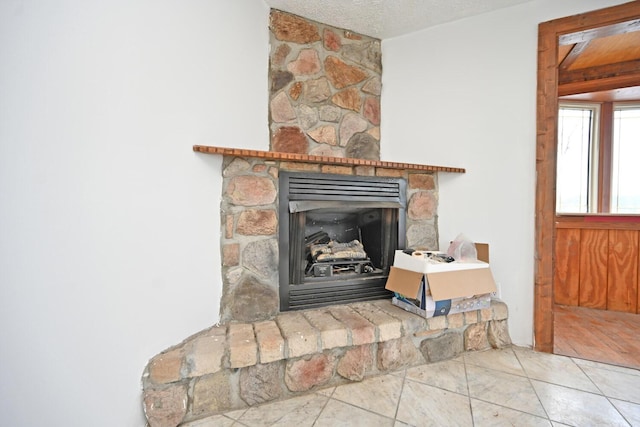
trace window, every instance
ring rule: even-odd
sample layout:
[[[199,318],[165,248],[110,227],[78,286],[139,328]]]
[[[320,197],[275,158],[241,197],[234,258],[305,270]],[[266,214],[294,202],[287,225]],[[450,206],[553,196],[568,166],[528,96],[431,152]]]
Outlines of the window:
[[[558,132],[556,194],[556,213],[576,213],[580,214],[593,213],[640,214],[640,103],[617,103],[605,102],[601,104],[575,103],[560,103],[558,118]],[[601,133],[599,129],[608,129]]]
[[[613,137],[611,177],[611,213],[631,213],[636,214],[640,213],[640,105],[622,105],[616,104],[613,111]]]
[[[599,117],[599,105],[577,104],[561,104],[558,117],[558,145],[556,195],[556,211],[563,213],[584,213],[593,212],[597,210],[597,139],[597,125]]]

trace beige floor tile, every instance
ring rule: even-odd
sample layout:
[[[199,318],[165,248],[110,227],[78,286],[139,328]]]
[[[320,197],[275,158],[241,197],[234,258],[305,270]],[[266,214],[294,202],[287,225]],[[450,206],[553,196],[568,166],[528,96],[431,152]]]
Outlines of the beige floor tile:
[[[640,370],[619,366],[603,363],[596,362],[584,359],[572,358],[575,363],[579,366],[583,367],[585,366],[594,367],[607,370],[624,373],[631,375],[640,376]]]
[[[514,349],[516,355],[529,378],[590,392],[600,394],[600,391],[583,371],[571,358],[528,350]]]
[[[182,424],[181,427],[231,427],[235,422],[234,420],[226,417],[222,415],[215,415],[217,416],[208,417],[203,419]]]
[[[377,377],[368,378],[361,382],[331,387],[287,400],[234,411],[185,424],[180,427],[261,427],[265,426],[292,427],[318,426],[373,427],[471,426],[475,427],[511,425],[520,426],[607,426],[628,425],[640,427],[640,370],[636,370],[561,356],[537,353],[530,349],[513,347],[508,349],[466,353],[452,360],[405,369]]]
[[[381,415],[387,417],[394,418],[402,390],[403,378],[392,375],[385,375],[383,376],[366,379],[359,383],[338,386],[331,397]]]
[[[328,398],[317,394],[311,394],[253,407],[246,411],[238,420],[242,424],[250,427],[277,426],[294,426],[299,427],[312,426],[314,421],[327,403]]]
[[[463,363],[454,361],[444,361],[436,363],[429,364],[407,369],[406,378],[422,383],[454,392],[460,394],[468,395],[468,390],[466,378],[465,368]]]
[[[583,368],[584,371],[595,384],[606,396],[635,403],[640,405],[640,378],[636,375],[628,373],[624,371],[615,371],[598,367],[588,366]]]
[[[394,420],[365,410],[348,404],[343,402],[331,399],[328,403],[314,425],[314,427],[336,427],[340,426],[357,427],[390,427],[394,425]]]
[[[507,407],[538,416],[546,417],[546,414],[534,391],[529,379],[515,375],[476,366],[467,366],[467,379],[469,387],[469,393],[470,397]]]
[[[431,426],[473,426],[470,405],[468,397],[407,379],[405,383],[396,419],[401,422],[414,426],[426,427]]]
[[[548,415],[551,420],[571,425],[580,426],[629,426],[611,403],[603,396],[543,382],[532,380],[535,389]]]
[[[500,371],[516,375],[524,376],[525,374],[511,347],[506,349],[482,351],[483,352],[468,352],[464,354],[464,360],[467,365],[473,365]]]
[[[621,414],[632,426],[636,427],[640,427],[640,405],[628,402],[618,400],[614,399],[610,399],[611,402]]]
[[[335,391],[335,387],[330,387],[328,388],[319,390],[315,393],[328,397],[331,397],[334,391]]]
[[[404,378],[406,374],[406,370],[404,369],[396,371],[394,371],[389,373],[389,375],[397,376],[403,378]]]
[[[474,427],[507,427],[520,426],[543,427],[551,427],[551,423],[546,419],[529,414],[482,401],[475,399],[471,399]]]

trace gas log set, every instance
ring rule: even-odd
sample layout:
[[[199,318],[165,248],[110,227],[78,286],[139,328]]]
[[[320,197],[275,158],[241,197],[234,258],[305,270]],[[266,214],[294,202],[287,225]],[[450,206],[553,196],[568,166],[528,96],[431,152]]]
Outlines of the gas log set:
[[[323,231],[319,231],[309,236],[305,237],[305,258],[307,262],[305,269],[305,276],[310,277],[321,277],[334,276],[344,274],[351,274],[372,273],[376,270],[366,253],[363,244],[358,240],[342,243],[331,239],[327,233]]]

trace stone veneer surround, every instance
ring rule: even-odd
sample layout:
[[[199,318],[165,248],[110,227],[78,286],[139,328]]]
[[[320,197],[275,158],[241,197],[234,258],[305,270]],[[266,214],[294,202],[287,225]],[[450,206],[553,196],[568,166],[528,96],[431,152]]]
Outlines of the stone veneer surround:
[[[380,160],[380,105],[382,66],[380,40],[309,20],[305,18],[276,10],[272,10],[270,16],[270,39],[271,47],[269,76],[270,86],[269,120],[271,137],[270,150],[274,151],[334,157],[340,157]]]
[[[279,313],[278,230],[278,176],[280,170],[315,172],[367,176],[390,176],[404,178],[407,182],[406,237],[407,247],[424,250],[437,250],[437,180],[435,174],[397,169],[390,169],[365,166],[340,166],[323,164],[269,161],[257,158],[246,158],[225,156],[223,164],[223,195],[221,204],[222,236],[222,263],[223,289],[220,312],[220,319],[223,324],[232,321],[250,322],[271,319]]]
[[[327,159],[351,159],[380,161],[380,104],[382,65],[380,40],[316,22],[278,10],[271,10],[269,24],[271,49],[269,67],[269,100],[270,151],[315,156]],[[250,156],[225,156],[223,165],[222,236],[221,248],[223,281],[220,317],[221,322],[267,320],[279,313],[278,276],[278,175],[280,170],[306,171],[350,175],[402,177],[408,181],[406,242],[408,247],[419,249],[437,249],[437,183],[436,174],[397,169],[349,165],[272,161]]]

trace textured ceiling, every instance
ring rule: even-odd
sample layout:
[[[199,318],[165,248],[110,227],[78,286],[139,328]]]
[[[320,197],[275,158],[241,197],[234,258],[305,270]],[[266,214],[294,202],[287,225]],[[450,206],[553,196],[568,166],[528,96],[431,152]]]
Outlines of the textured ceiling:
[[[532,0],[264,0],[268,6],[323,23],[381,39],[389,38],[413,32],[447,22],[527,2]]]

